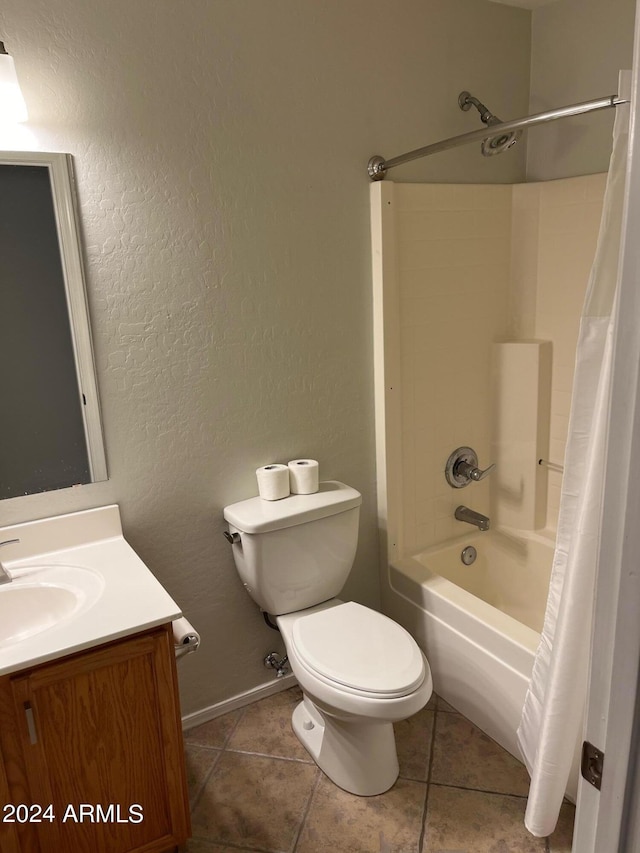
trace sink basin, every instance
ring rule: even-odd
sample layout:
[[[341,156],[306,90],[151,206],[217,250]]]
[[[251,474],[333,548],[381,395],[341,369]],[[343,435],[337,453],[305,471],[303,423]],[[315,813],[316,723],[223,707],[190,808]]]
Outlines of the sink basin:
[[[3,565],[11,577],[11,582],[0,585],[0,677],[86,650],[171,622],[181,615],[180,609],[124,538],[118,505],[110,505],[73,513],[0,527],[0,542],[5,542],[0,555]]]
[[[0,648],[7,646],[56,627],[92,607],[101,595],[104,584],[100,574],[87,569],[69,566],[40,566],[24,567],[11,571],[12,582],[0,586]]]

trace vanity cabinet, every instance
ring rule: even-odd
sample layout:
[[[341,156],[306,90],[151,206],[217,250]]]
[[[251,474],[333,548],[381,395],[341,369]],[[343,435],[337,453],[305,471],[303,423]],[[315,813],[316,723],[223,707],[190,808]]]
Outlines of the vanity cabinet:
[[[0,678],[0,809],[0,852],[8,853],[163,853],[184,844],[190,832],[189,811],[171,626],[167,625]]]

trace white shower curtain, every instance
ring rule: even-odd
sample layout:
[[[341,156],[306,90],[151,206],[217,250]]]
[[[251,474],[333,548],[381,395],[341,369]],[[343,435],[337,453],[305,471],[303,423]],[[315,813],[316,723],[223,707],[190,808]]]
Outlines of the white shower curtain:
[[[629,104],[616,107],[613,146],[598,243],[582,314],[577,351],[556,544],[544,625],[518,732],[518,742],[532,780],[525,818],[526,828],[537,837],[553,833],[567,785],[574,787],[577,780],[570,778],[574,756],[581,740],[587,688],[594,591],[599,543],[614,323],[629,124]],[[619,94],[630,90],[630,72],[621,72]]]

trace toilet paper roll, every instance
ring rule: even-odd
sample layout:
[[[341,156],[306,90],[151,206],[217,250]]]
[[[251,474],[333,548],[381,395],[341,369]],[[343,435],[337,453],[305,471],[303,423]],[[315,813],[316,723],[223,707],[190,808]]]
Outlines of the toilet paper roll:
[[[288,465],[291,494],[311,494],[317,492],[319,488],[319,465],[317,461],[312,459],[297,459],[289,462]]]
[[[172,627],[174,643],[174,649],[176,657],[179,657],[190,652],[197,650],[200,644],[200,636],[188,620],[184,617],[180,617],[172,622]]]
[[[258,483],[259,495],[263,500],[278,500],[288,496],[290,494],[289,471],[288,466],[274,463],[261,467],[256,470],[256,475]]]

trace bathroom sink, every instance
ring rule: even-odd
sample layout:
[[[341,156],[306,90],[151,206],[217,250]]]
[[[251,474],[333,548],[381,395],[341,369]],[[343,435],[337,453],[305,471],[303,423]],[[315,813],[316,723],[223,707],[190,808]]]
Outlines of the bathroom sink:
[[[100,575],[94,571],[78,567],[53,565],[49,566],[38,565],[23,567],[12,572],[12,582],[0,585],[0,649],[58,626],[92,607],[100,597],[104,584]]]
[[[0,559],[11,580],[0,585],[0,677],[75,653],[91,649],[154,627],[164,626],[181,616],[181,610],[124,538],[118,505],[110,505],[73,513],[0,527]]]

